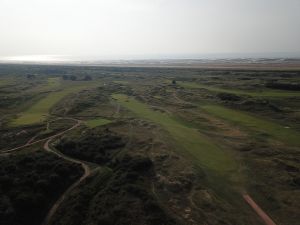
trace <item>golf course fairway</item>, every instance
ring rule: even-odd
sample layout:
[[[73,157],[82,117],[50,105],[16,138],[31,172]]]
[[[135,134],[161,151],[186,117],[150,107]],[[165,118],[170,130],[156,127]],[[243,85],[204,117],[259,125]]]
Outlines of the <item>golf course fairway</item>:
[[[134,113],[139,117],[146,119],[162,126],[172,137],[176,141],[180,148],[192,156],[199,165],[208,169],[215,171],[219,173],[224,173],[229,172],[235,170],[237,166],[233,158],[230,153],[213,143],[209,138],[202,134],[196,129],[185,126],[170,115],[155,111],[149,108],[149,106],[123,94],[115,94],[111,96],[122,106],[126,108]]]

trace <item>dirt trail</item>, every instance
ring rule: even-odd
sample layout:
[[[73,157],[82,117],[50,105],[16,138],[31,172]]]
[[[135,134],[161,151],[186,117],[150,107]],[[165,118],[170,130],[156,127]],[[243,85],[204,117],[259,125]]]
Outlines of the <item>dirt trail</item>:
[[[82,121],[76,119],[70,118],[64,118],[67,119],[72,120],[78,122],[70,128],[68,129],[51,136],[35,141],[32,141],[31,139],[25,144],[21,146],[10,149],[9,150],[1,151],[0,155],[10,153],[18,150],[35,144],[38,143],[51,139],[53,139],[55,137],[60,136],[65,133],[77,127],[81,124]],[[35,138],[34,136],[32,139]]]
[[[46,225],[50,222],[52,217],[55,213],[60,205],[68,194],[76,187],[87,177],[91,174],[91,171],[88,165],[83,162],[79,160],[74,159],[66,156],[59,152],[53,150],[49,147],[49,143],[53,140],[54,137],[51,137],[53,138],[46,140],[48,141],[44,144],[44,148],[45,150],[54,154],[61,158],[70,162],[80,164],[84,170],[84,174],[74,183],[66,190],[54,204],[49,211],[42,225]],[[75,128],[73,125],[73,129]]]
[[[267,225],[276,225],[274,221],[262,210],[248,194],[244,194],[243,197],[245,200],[253,209],[258,215],[265,223]]]
[[[29,141],[25,144],[27,145],[31,144],[36,138],[38,135],[33,136],[30,140],[27,140]]]
[[[58,151],[54,151],[49,145],[49,144],[54,138],[59,136],[63,134],[68,131],[72,130],[79,126],[82,122],[82,121],[71,118],[66,118],[76,121],[77,123],[70,128],[64,131],[52,136],[48,138],[43,147],[47,151],[65,160],[73,163],[80,164],[84,171],[83,175],[65,191],[53,205],[47,214],[45,219],[43,223],[41,224],[45,225],[49,224],[53,215],[54,215],[58,208],[61,204],[67,195],[76,187],[87,177],[91,174],[91,170],[87,164],[79,160],[66,156]]]
[[[81,125],[82,121],[80,120],[75,119],[71,118],[59,118],[62,119],[67,119],[71,120],[76,121],[76,124],[66,130],[63,131],[49,137],[38,140],[33,142],[35,136],[29,140],[26,144],[9,150],[3,151],[2,150],[1,154],[8,154],[15,151],[41,142],[46,141],[43,147],[47,151],[58,156],[59,157],[70,162],[80,164],[84,171],[83,175],[64,192],[57,201],[56,201],[47,214],[45,219],[43,223],[41,224],[45,225],[49,224],[50,221],[57,209],[63,201],[67,195],[87,177],[91,174],[91,170],[87,164],[79,160],[74,159],[66,156],[59,152],[55,151],[50,148],[49,144],[54,138],[62,135],[67,132],[76,128]],[[47,127],[49,127],[49,123],[48,121]]]
[[[120,110],[120,104],[117,104],[117,107],[115,113],[116,117],[118,117]]]
[[[185,103],[187,102],[183,100],[178,97],[176,92],[172,92],[174,93],[172,94],[175,99],[180,103]]]

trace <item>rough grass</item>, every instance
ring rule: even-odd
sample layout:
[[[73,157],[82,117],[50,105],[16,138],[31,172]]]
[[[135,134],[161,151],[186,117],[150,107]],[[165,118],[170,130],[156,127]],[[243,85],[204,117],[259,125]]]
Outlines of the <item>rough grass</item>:
[[[154,122],[161,125],[164,129],[165,128],[181,148],[192,156],[200,166],[205,167],[211,170],[223,173],[224,172],[228,172],[236,169],[236,164],[234,160],[230,154],[215,144],[207,137],[203,135],[196,129],[188,127],[181,123],[170,115],[155,111],[151,110],[147,105],[125,95],[117,94],[113,95],[113,97],[116,100],[124,107],[128,109],[134,113],[138,116],[143,118]]]
[[[96,119],[92,119],[85,122],[85,123],[88,127],[93,128],[99,126],[105,125],[111,123],[111,121],[106,119],[100,118]]]
[[[183,87],[191,89],[199,89],[201,88],[216,92],[222,92],[234,94],[239,95],[247,95],[255,97],[289,97],[300,96],[300,92],[292,91],[284,91],[267,89],[260,91],[255,92],[253,91],[246,91],[234,89],[229,89],[217,87],[206,85],[190,82],[182,82],[178,81],[177,84]]]
[[[0,87],[2,87],[10,84],[13,83],[13,80],[8,78],[6,79],[0,79]]]
[[[59,87],[61,83],[61,78],[57,77],[53,77],[55,78],[48,78],[48,87],[53,88]]]
[[[230,109],[222,106],[216,105],[205,105],[200,107],[210,114],[218,117],[232,122],[238,125],[248,128],[252,130],[261,132],[266,133],[272,137],[276,139],[291,145],[296,146],[300,146],[300,133],[290,128],[287,128],[284,126],[250,114],[236,110]]]
[[[114,82],[114,83],[121,84],[122,85],[126,85],[130,83],[127,81],[117,80],[115,81]]]

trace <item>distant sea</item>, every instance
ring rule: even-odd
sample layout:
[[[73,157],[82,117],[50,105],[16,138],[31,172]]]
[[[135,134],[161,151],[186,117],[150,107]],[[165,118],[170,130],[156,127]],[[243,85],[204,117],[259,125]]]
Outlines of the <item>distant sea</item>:
[[[122,59],[104,59],[100,57],[80,57],[64,55],[25,55],[21,56],[0,57],[0,63],[5,64],[32,64],[55,65],[68,65],[113,66],[149,67],[180,67],[203,68],[244,68],[257,69],[267,68],[282,69],[284,68],[296,70],[300,70],[300,57],[229,57],[225,57],[225,55],[218,55],[218,57],[187,57],[177,58],[173,56],[169,58],[166,56],[160,58],[158,57],[149,58],[144,59],[136,57],[132,57],[132,59],[126,59],[126,57],[119,57]]]

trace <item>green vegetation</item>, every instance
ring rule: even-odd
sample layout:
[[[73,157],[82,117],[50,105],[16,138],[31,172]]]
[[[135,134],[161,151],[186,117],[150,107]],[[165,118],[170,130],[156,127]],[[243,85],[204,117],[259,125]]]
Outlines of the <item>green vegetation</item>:
[[[64,201],[62,206],[54,216],[51,225],[63,225],[70,224],[74,225],[87,224],[107,224],[138,225],[142,224],[153,225],[161,224],[168,225],[179,225],[179,223],[166,211],[161,203],[156,199],[151,190],[151,184],[147,181],[153,177],[152,171],[153,165],[150,159],[145,157],[125,155],[124,157],[118,159],[118,164],[113,165],[111,169],[104,168],[93,176],[89,178],[81,188],[74,191],[76,194],[71,195]]]
[[[66,155],[79,159],[86,161],[93,162],[99,164],[105,163],[111,159],[114,154],[124,147],[125,144],[121,137],[114,133],[108,130],[101,131],[100,133],[98,129],[93,129],[88,131],[79,137],[63,138],[56,146],[56,148]]]
[[[195,89],[206,89],[210,91],[217,92],[221,92],[233,94],[242,95],[247,95],[255,97],[291,97],[300,96],[300,92],[296,91],[283,91],[277,90],[265,89],[262,91],[256,91],[258,92],[252,91],[247,91],[235,89],[229,89],[211,86],[192,82],[176,82],[181,86],[186,88]]]
[[[55,92],[53,92],[49,94],[44,98],[43,98],[33,105],[28,109],[24,112],[21,113],[17,119],[16,119],[11,123],[13,126],[26,125],[43,122],[49,114],[49,110],[57,103],[63,98],[70,94],[77,92],[84,89],[84,88],[88,88],[92,86],[90,85],[92,84],[88,85],[86,83],[83,85],[79,85],[68,87],[63,90]]]
[[[11,83],[11,80],[9,79],[0,79],[0,87],[6,86],[7,85]]]
[[[0,150],[6,150],[26,144],[27,141],[34,136],[38,134],[44,130],[45,126],[38,124],[33,126],[27,127],[26,131],[25,133],[24,128],[20,127],[10,127],[10,130],[11,134],[7,136],[7,130],[3,129],[0,129]]]
[[[148,68],[46,65],[8,65],[0,64],[0,157],[0,225],[39,224],[57,199],[62,199],[48,225],[108,224],[113,225],[199,224],[216,225],[225,224],[254,225],[261,224],[260,219],[243,200],[242,193],[248,193],[266,213],[270,215],[277,224],[295,225],[299,223],[300,197],[296,192],[300,187],[299,161],[300,139],[300,98],[299,93],[300,71],[281,71],[217,70],[190,68]],[[26,144],[67,131],[51,141],[50,148],[61,155],[66,154],[64,159],[41,150],[44,143]],[[71,159],[80,161],[89,167],[85,179],[78,183],[82,170],[79,165],[64,160]],[[74,119],[86,121],[75,129],[67,130],[77,123]],[[75,182],[74,188],[62,195]],[[18,148],[8,153],[3,151]]]
[[[12,122],[12,125],[15,126],[21,125],[25,125],[43,122],[49,114],[49,111],[51,107],[52,107],[65,96],[73,92],[73,90],[62,90],[64,91],[55,92],[51,93],[44,98],[43,98],[36,103],[27,110],[25,112],[21,113],[19,117]]]
[[[41,151],[36,151],[25,154],[19,154],[7,157],[0,157],[0,220],[2,225],[16,225],[20,224],[25,225],[39,225],[43,220],[47,211],[58,197],[77,179],[81,176],[82,170],[80,166],[63,160],[52,154]]]
[[[54,88],[59,87],[61,83],[61,79],[59,77],[55,77],[53,78],[48,78],[48,87],[50,88]]]
[[[58,225],[71,224],[124,224],[132,225],[147,224],[151,225],[162,224],[178,224],[172,218],[170,214],[165,211],[165,207],[156,198],[153,193],[153,189],[149,180],[155,177],[153,162],[142,149],[138,146],[134,147],[140,140],[135,138],[134,134],[141,134],[141,132],[135,130],[131,132],[131,141],[130,153],[125,146],[127,141],[126,136],[120,134],[112,131],[108,128],[100,127],[89,129],[84,132],[85,133],[69,135],[63,138],[57,143],[56,148],[60,151],[69,156],[86,161],[100,164],[102,167],[95,173],[87,179],[81,187],[74,191],[72,195],[68,196],[63,203],[62,206],[54,216],[52,224]],[[142,132],[142,135],[148,136],[147,133]],[[134,220],[130,217],[134,214]],[[128,124],[123,128],[127,128]],[[79,215],[75,217],[71,215]]]
[[[203,135],[197,130],[193,128],[190,128],[179,122],[174,118],[169,115],[151,110],[148,106],[136,100],[125,95],[118,94],[114,94],[113,98],[117,100],[120,104],[136,114],[138,116],[152,121],[164,127],[177,142],[184,150],[193,156],[200,165],[209,168],[207,169],[215,170],[221,173],[228,172],[236,169],[236,165],[233,159],[228,152],[215,144],[207,137]]]
[[[213,115],[232,122],[241,126],[249,128],[249,129],[261,132],[264,132],[271,136],[288,144],[296,146],[300,146],[300,133],[288,127],[283,126],[267,120],[241,111],[231,109],[218,105],[204,105],[200,107],[209,113]]]
[[[107,119],[99,118],[97,119],[92,119],[85,122],[85,123],[88,127],[93,128],[99,126],[105,125],[111,123],[111,121]]]
[[[162,99],[162,97],[157,95],[154,95],[156,96],[152,96],[157,99]]]
[[[114,83],[125,85],[129,84],[129,82],[128,81],[116,80],[118,81],[114,81]]]

